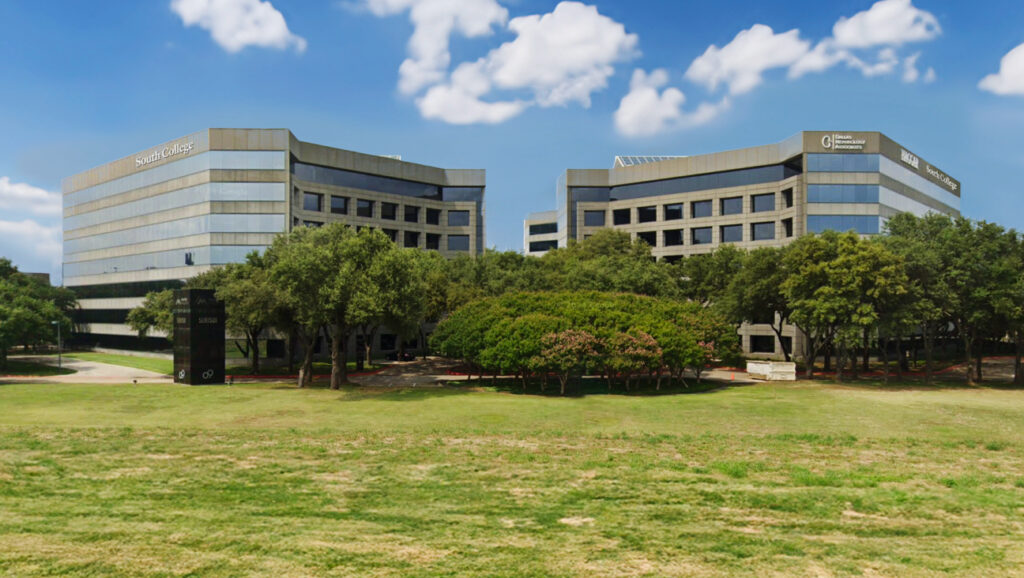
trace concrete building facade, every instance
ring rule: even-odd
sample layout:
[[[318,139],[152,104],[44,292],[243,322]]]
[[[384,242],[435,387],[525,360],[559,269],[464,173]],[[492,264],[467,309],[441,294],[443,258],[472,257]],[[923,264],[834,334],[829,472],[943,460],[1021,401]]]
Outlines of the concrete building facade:
[[[608,227],[624,231],[650,245],[655,258],[671,261],[710,251],[727,242],[745,249],[785,245],[803,234],[831,229],[871,235],[883,232],[886,219],[900,212],[960,214],[960,182],[879,132],[814,132],[803,132],[776,144],[690,157],[618,157],[612,169],[567,170],[557,183],[556,210],[528,215],[524,225],[524,251],[538,256],[553,248],[586,239],[596,230]],[[749,353],[772,355],[783,350],[767,324],[743,328],[744,349]],[[795,337],[791,327],[785,337]]]
[[[65,179],[63,186],[64,212],[64,284],[78,295],[81,309],[75,341],[85,345],[118,348],[168,347],[165,336],[156,334],[143,341],[124,322],[129,310],[141,304],[147,292],[180,287],[187,279],[219,265],[242,261],[250,251],[266,249],[276,236],[299,226],[318,226],[332,222],[383,229],[400,246],[440,251],[443,255],[478,254],[484,250],[484,213],[485,171],[443,169],[303,142],[286,129],[206,129]]]

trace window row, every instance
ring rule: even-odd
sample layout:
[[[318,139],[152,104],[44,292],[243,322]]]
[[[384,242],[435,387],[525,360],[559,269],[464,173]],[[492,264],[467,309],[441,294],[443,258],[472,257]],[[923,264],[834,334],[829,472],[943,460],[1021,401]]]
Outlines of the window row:
[[[750,224],[750,241],[757,241],[775,240],[776,236],[776,222],[763,222]],[[743,224],[719,226],[719,243],[736,243],[744,241]],[[689,245],[704,245],[713,243],[713,227],[697,227],[690,229]],[[685,229],[674,229],[662,231],[663,242],[661,246],[669,247],[676,246],[684,246],[685,242]],[[637,238],[652,247],[658,247],[658,231],[653,231],[636,233]],[[785,219],[781,223],[783,229],[782,233],[784,237],[792,237],[793,233],[792,224],[792,219]]]
[[[418,198],[452,201],[483,201],[484,187],[446,187],[413,181],[319,166],[293,161],[291,167],[292,173],[300,180],[336,186]]]
[[[420,214],[424,214],[424,223],[430,225],[440,225],[442,209],[427,208],[411,205],[402,205],[400,210],[398,203],[380,202],[380,211],[379,218],[386,220],[397,220],[401,213],[403,222],[414,223],[420,223]],[[305,211],[315,212],[324,212],[324,195],[319,193],[303,192],[302,207]],[[352,208],[351,198],[346,197],[329,195],[330,203],[329,211],[333,214],[348,215]],[[354,215],[363,218],[373,218],[377,202],[363,199],[355,199],[354,208]],[[470,226],[470,210],[448,210],[447,222],[448,226]]]
[[[752,213],[770,212],[776,210],[776,193],[750,195]],[[718,216],[744,214],[743,196],[728,197],[718,200],[719,207]],[[714,201],[710,200],[690,201],[690,218],[704,218],[714,216]],[[684,216],[686,203],[674,203],[662,205],[663,221],[682,220]],[[658,205],[636,207],[636,223],[658,222]],[[633,208],[612,209],[612,223],[615,227],[634,223]],[[606,226],[606,211],[584,211],[584,227],[599,227]],[[791,208],[793,204],[793,189],[788,189],[781,192],[783,208]]]
[[[414,231],[401,231],[390,229],[381,229],[394,243],[401,243],[404,248],[420,248],[420,238],[424,238],[423,249],[441,251],[442,241],[442,235],[433,233],[422,233]],[[468,252],[470,248],[470,235],[447,235],[446,244],[447,250],[453,252]],[[309,227],[323,227],[323,222],[306,220],[301,222],[302,226]],[[364,227],[356,227],[357,232]]]

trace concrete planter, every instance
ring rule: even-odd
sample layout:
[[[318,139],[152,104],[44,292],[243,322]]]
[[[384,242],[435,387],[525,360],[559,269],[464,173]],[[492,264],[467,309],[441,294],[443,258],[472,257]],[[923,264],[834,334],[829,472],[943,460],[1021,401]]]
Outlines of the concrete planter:
[[[796,364],[791,362],[755,361],[747,361],[747,372],[750,378],[768,381],[796,381]]]

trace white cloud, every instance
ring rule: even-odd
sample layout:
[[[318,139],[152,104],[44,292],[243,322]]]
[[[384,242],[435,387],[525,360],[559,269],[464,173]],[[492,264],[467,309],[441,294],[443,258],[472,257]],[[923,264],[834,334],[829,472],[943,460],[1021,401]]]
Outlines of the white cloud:
[[[1024,96],[1024,43],[1009,52],[1001,59],[999,72],[987,76],[979,82],[979,89],[1003,96],[1013,95]]]
[[[398,14],[408,10],[415,30],[408,44],[409,57],[401,64],[399,71],[399,90],[406,95],[415,94],[425,87],[441,83],[444,79],[450,64],[450,37],[455,31],[469,38],[491,35],[493,26],[505,24],[508,18],[508,11],[494,0],[365,0],[365,5],[374,14],[381,17]]]
[[[20,270],[28,272],[48,272],[58,278],[62,259],[61,226],[46,226],[32,220],[12,221],[0,221],[0,239],[4,240],[0,255],[11,259]]]
[[[700,125],[709,122],[729,106],[729,101],[727,97],[717,104],[703,103],[690,113],[686,113],[682,110],[687,97],[678,89],[671,87],[658,91],[668,83],[668,72],[662,69],[655,70],[648,74],[641,69],[636,69],[633,75],[630,86],[630,91],[622,100],[614,116],[615,125],[619,133],[628,137],[645,137],[672,130]]]
[[[904,83],[915,83],[920,77],[920,72],[917,67],[917,62],[922,53],[918,52],[904,59],[903,64],[903,74],[902,79]]]
[[[251,0],[171,0],[171,8],[182,20],[186,26],[198,26],[210,32],[212,37],[222,48],[231,53],[236,53],[249,46],[253,46],[283,49],[293,47],[300,53],[306,49],[307,43],[305,39],[291,33],[283,16],[269,1]]]
[[[911,0],[882,0],[877,2],[868,10],[860,12],[849,18],[841,18],[833,27],[833,37],[837,45],[846,48],[868,48],[878,46],[900,46],[906,43],[932,40],[941,33],[941,28],[936,17],[931,13],[914,7]]]
[[[60,216],[62,212],[62,197],[58,194],[23,183],[12,183],[8,176],[0,177],[0,210],[6,213],[15,212],[25,213],[42,216]]]
[[[923,83],[929,84],[935,82],[937,78],[936,70],[932,67],[929,67],[926,72],[923,79]]]
[[[567,1],[559,3],[552,13],[514,18],[507,27],[518,36],[493,50],[480,60],[459,65],[446,83],[434,85],[416,102],[423,116],[455,124],[501,123],[517,115],[530,106],[564,106],[574,102],[589,108],[593,93],[606,87],[616,63],[633,58],[636,54],[637,35],[627,33],[623,25],[601,14],[592,6]],[[482,99],[497,90],[508,91],[529,91],[532,100],[517,99],[489,102]]]
[[[810,51],[810,43],[801,39],[796,29],[778,35],[768,26],[757,24],[747,30],[743,30],[728,44],[721,48],[715,45],[710,45],[703,55],[693,61],[686,73],[688,79],[714,90],[723,83],[728,85],[730,94],[737,95],[751,91],[763,82],[763,72],[771,69],[792,66]]]

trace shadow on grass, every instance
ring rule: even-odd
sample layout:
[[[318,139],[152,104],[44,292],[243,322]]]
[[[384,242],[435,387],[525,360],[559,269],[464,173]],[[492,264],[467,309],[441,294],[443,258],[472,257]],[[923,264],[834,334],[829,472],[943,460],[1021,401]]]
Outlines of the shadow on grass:
[[[19,378],[26,377],[45,377],[63,375],[69,375],[77,372],[68,368],[60,368],[46,364],[37,363],[17,360],[8,360],[7,365],[4,369],[0,369],[0,376],[5,377]]]
[[[614,381],[610,389],[607,380],[599,378],[574,379],[567,382],[565,396],[561,395],[559,382],[555,379],[550,379],[545,387],[540,380],[530,379],[524,389],[522,381],[509,378],[501,378],[495,379],[485,378],[481,380],[447,382],[446,388],[467,391],[489,391],[515,395],[546,397],[573,397],[580,398],[589,396],[608,395],[639,397],[652,397],[711,393],[744,385],[731,382],[706,379],[700,382],[688,380],[688,385],[678,384],[665,380],[659,390],[654,380],[646,380],[635,383],[627,390],[623,381]]]
[[[1017,385],[1011,382],[1001,381],[984,381],[971,385],[962,380],[957,380],[946,377],[935,379],[929,384],[922,378],[904,378],[900,380],[892,379],[887,383],[880,379],[873,377],[869,379],[846,379],[839,381],[831,377],[817,377],[811,380],[800,380],[801,383],[815,383],[831,387],[851,389],[862,389],[878,391],[943,391],[966,390],[985,390],[1024,391],[1024,386]]]

